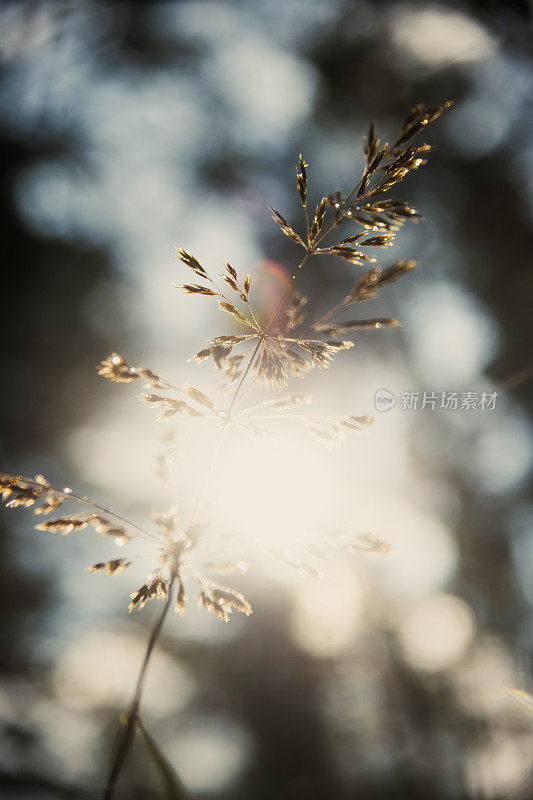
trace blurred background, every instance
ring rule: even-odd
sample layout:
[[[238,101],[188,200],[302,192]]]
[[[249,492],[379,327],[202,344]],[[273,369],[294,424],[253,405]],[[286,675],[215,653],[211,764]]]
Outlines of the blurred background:
[[[427,221],[404,229],[382,263],[416,257],[419,268],[362,309],[362,316],[397,316],[406,327],[360,334],[353,349],[306,381],[319,411],[376,416],[372,430],[329,451],[300,431],[257,443],[232,434],[206,490],[205,515],[239,536],[248,535],[262,547],[282,544],[297,556],[299,543],[333,526],[374,533],[390,543],[391,555],[365,554],[325,566],[326,580],[315,583],[264,555],[239,582],[257,613],[226,625],[192,607],[184,618],[170,616],[150,675],[143,710],[146,725],[194,798],[313,800],[360,798],[532,798],[533,719],[505,690],[533,688],[532,318],[531,225],[533,210],[533,53],[528,2],[421,3],[336,0],[200,0],[146,3],[53,1],[0,3],[0,120],[4,273],[0,465],[7,473],[43,474],[141,522],[173,503],[186,515],[216,433],[187,419],[155,426],[153,413],[135,400],[136,388],[112,385],[97,377],[95,365],[114,350],[180,384],[187,381],[216,395],[218,377],[210,366],[185,363],[212,335],[229,332],[214,304],[171,288],[189,277],[175,257],[174,245],[188,248],[215,274],[226,259],[255,276],[259,304],[282,294],[281,275],[297,263],[298,251],[271,223],[267,201],[300,226],[294,167],[299,151],[306,157],[313,202],[329,191],[350,189],[362,170],[362,138],[373,113],[379,135],[391,142],[411,105],[454,99],[457,106],[429,129],[426,139],[437,146],[427,167],[408,179],[397,196],[414,202]],[[0,788],[6,799],[90,798],[98,796],[121,710],[128,701],[156,606],[127,617],[127,596],[136,586],[128,572],[113,579],[87,573],[86,565],[113,556],[113,547],[95,534],[66,538],[34,533],[31,512],[5,512],[0,516]],[[498,392],[494,410],[374,410],[377,389],[393,392]],[[316,314],[338,300],[353,285],[353,266],[315,258],[299,282]],[[150,759],[139,741],[121,782],[121,797],[154,799],[164,795]],[[164,488],[154,472],[162,432],[175,432],[178,452],[172,486]]]

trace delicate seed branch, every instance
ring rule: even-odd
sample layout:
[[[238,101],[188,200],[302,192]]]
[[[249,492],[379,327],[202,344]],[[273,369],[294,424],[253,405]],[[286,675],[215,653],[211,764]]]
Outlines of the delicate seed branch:
[[[274,220],[284,235],[305,251],[269,320],[265,323],[251,301],[252,279],[226,260],[218,284],[194,255],[177,247],[177,259],[194,274],[193,282],[176,285],[187,294],[212,297],[225,318],[237,327],[214,337],[189,360],[196,362],[211,361],[220,374],[224,397],[219,401],[187,382],[181,389],[147,367],[133,366],[115,352],[99,363],[99,375],[115,383],[141,382],[147,390],[138,395],[139,400],[159,410],[159,420],[171,420],[177,415],[190,418],[217,420],[221,428],[218,447],[229,424],[238,425],[248,432],[271,435],[270,423],[281,420],[300,421],[314,438],[329,446],[340,443],[347,434],[364,432],[372,422],[371,417],[354,415],[335,417],[307,413],[310,397],[300,392],[264,399],[243,410],[242,401],[255,386],[284,387],[291,377],[304,377],[311,369],[329,367],[334,357],[355,345],[351,338],[360,332],[401,325],[392,317],[342,318],[342,312],[353,304],[374,299],[382,288],[411,272],[416,262],[403,259],[384,269],[367,250],[390,248],[404,223],[423,219],[411,203],[386,196],[411,173],[423,167],[432,148],[427,143],[416,144],[411,140],[451,106],[451,102],[429,107],[420,104],[412,108],[392,146],[378,138],[372,118],[364,142],[364,164],[361,176],[346,196],[338,191],[322,193],[312,200],[307,164],[300,154],[296,168],[296,188],[305,218],[305,235],[301,235],[281,213],[269,205]],[[225,622],[234,611],[249,616],[253,607],[238,589],[219,584],[210,576],[246,571],[247,564],[241,560],[243,546],[230,553],[229,537],[217,536],[210,547],[205,544],[205,526],[195,521],[209,470],[202,481],[187,524],[181,524],[175,509],[153,513],[153,529],[146,529],[83,496],[53,486],[41,475],[31,478],[0,473],[0,494],[8,508],[31,508],[41,520],[35,527],[38,531],[65,534],[84,531],[90,527],[120,546],[149,541],[150,570],[143,584],[130,595],[129,611],[142,609],[151,599],[165,599],[162,613],[153,629],[124,732],[104,798],[111,799],[129,745],[142,693],[144,676],[175,590],[175,610],[183,614],[191,584],[197,588],[199,604]],[[351,290],[318,319],[306,324],[307,300],[293,287],[298,276],[315,255],[362,269]],[[314,541],[305,557],[281,549],[275,554],[301,574],[320,579],[321,571],[311,563],[313,556],[329,558],[334,551],[388,553],[388,545],[373,535],[334,530]],[[123,573],[138,557],[104,559],[88,569],[108,576]],[[172,438],[167,438],[157,462],[157,474],[165,481],[175,452]],[[69,502],[84,506],[83,513],[62,512]],[[348,223],[356,230],[339,234],[337,229]],[[59,517],[47,516],[61,509]]]

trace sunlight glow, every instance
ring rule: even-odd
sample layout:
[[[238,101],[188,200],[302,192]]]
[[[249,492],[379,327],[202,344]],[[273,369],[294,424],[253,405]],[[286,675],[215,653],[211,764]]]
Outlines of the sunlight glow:
[[[223,458],[213,472],[212,485],[216,487],[216,498],[213,504],[212,515],[231,532],[239,532],[249,540],[265,545],[276,545],[303,540],[323,526],[331,527],[330,512],[339,499],[334,470],[329,461],[324,458],[324,451],[315,445],[305,433],[297,438],[297,446],[292,445],[282,438],[256,438],[252,439],[253,459],[249,459],[250,445],[239,433],[227,444]],[[272,504],[265,495],[265,486],[271,487],[275,478],[276,502]],[[313,503],[306,502],[307,497],[313,497]]]
[[[100,725],[96,718],[80,709],[74,709],[52,697],[44,696],[40,690],[23,678],[8,680],[4,678],[0,683],[0,722],[4,735],[0,756],[0,767],[5,774],[22,774],[35,759],[34,742],[39,742],[39,764],[42,776],[55,780],[60,773],[67,781],[94,780],[94,765],[98,758],[101,735]],[[24,743],[22,748],[15,738],[5,735],[9,730],[16,730]]]
[[[533,750],[533,732],[528,736],[510,735],[506,732],[493,735],[490,741],[472,752],[467,759],[466,766],[466,783],[470,795],[475,797],[492,798],[519,796],[515,794],[531,774],[531,754]]]
[[[413,668],[422,672],[435,672],[447,669],[460,660],[471,643],[475,629],[473,615],[469,606],[457,596],[439,594],[418,603],[401,618],[398,627],[398,633],[404,656]]]
[[[244,767],[248,757],[250,748],[250,740],[243,730],[228,719],[213,720],[205,718],[197,721],[193,729],[184,731],[165,745],[164,749],[171,763],[175,766],[180,777],[191,792],[216,792],[232,784]]]
[[[81,709],[110,705],[122,707],[129,701],[132,689],[146,645],[143,638],[104,631],[94,631],[79,638],[59,658],[55,667],[54,679],[57,693],[67,705]],[[160,651],[155,651],[143,698],[143,705],[152,715],[163,716],[183,709],[194,693],[194,681],[191,675],[171,658]]]
[[[512,685],[516,680],[515,666],[509,653],[501,642],[494,637],[485,636],[476,642],[464,660],[453,672],[451,677],[459,703],[471,714],[481,717],[489,717],[508,709],[509,699],[504,687]]]
[[[495,42],[488,32],[472,18],[458,11],[448,9],[436,4],[420,8],[403,5],[394,16],[394,22],[391,29],[393,38],[399,48],[419,62],[430,67],[441,67],[449,63],[473,62],[488,58],[494,52]]]
[[[364,593],[363,586],[354,569],[339,566],[333,569],[324,582],[304,581],[298,582],[291,618],[292,635],[297,645],[315,657],[337,657],[351,649],[364,626]]]
[[[492,426],[482,433],[472,454],[474,473],[474,478],[483,489],[490,492],[508,492],[521,483],[530,472],[533,466],[533,445],[532,426],[524,415],[516,413],[506,415],[498,424]]]
[[[495,324],[489,313],[474,296],[463,287],[439,280],[421,286],[411,294],[407,305],[406,334],[411,341],[415,357],[426,381],[434,389],[453,391],[474,388],[463,384],[476,378],[495,353],[497,336]]]
[[[377,516],[378,522],[375,527],[391,545],[392,550],[389,556],[373,564],[377,583],[384,593],[393,598],[413,600],[423,598],[445,585],[455,573],[458,555],[456,546],[450,530],[435,517],[422,514],[413,506],[390,496],[388,502],[378,507],[380,512]],[[379,505],[379,498],[375,497],[375,503]]]

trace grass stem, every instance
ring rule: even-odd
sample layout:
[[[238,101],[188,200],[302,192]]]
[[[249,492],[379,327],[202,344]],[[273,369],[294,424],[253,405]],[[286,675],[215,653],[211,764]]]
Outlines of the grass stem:
[[[169,582],[168,595],[162,611],[158,618],[152,630],[143,661],[137,680],[135,691],[128,711],[125,727],[121,730],[114,758],[104,790],[103,800],[112,800],[117,786],[119,777],[131,744],[147,671],[153,652],[172,602],[172,591],[174,578]]]

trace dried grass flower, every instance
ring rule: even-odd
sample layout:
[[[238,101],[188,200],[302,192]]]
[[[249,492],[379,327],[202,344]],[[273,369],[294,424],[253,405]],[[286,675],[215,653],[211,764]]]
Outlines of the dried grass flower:
[[[212,363],[221,376],[220,400],[189,383],[179,386],[146,367],[135,366],[114,352],[99,364],[99,375],[113,382],[143,386],[138,400],[158,410],[158,420],[167,422],[178,415],[198,420],[215,419],[221,430],[218,442],[232,424],[253,433],[267,434],[278,420],[301,421],[314,437],[328,445],[339,443],[346,434],[366,430],[373,419],[351,411],[338,418],[310,413],[310,396],[301,392],[259,397],[246,407],[242,402],[255,390],[284,388],[293,377],[304,378],[310,370],[328,368],[340,353],[352,348],[361,332],[401,325],[395,318],[360,315],[359,304],[374,300],[384,287],[412,272],[415,261],[400,259],[387,268],[378,263],[376,253],[387,254],[403,224],[423,219],[412,203],[391,197],[390,192],[426,163],[432,146],[412,141],[452,105],[449,101],[435,106],[417,105],[411,109],[392,145],[379,139],[372,120],[364,141],[364,164],[361,176],[346,195],[338,190],[321,192],[312,206],[308,165],[301,154],[296,165],[296,190],[302,209],[302,225],[294,226],[281,212],[270,206],[274,222],[302,254],[277,305],[268,319],[262,319],[254,302],[251,275],[226,261],[216,280],[191,252],[178,247],[177,258],[195,277],[177,287],[188,294],[212,298],[228,324],[189,360]],[[187,523],[181,524],[175,511],[155,513],[149,530],[67,488],[57,488],[40,475],[33,478],[0,473],[0,492],[8,508],[32,508],[39,519],[36,530],[66,535],[84,533],[89,527],[115,544],[130,547],[141,540],[148,543],[152,565],[143,584],[130,594],[129,610],[141,609],[152,599],[164,600],[163,610],[153,630],[104,796],[108,800],[112,797],[133,732],[147,667],[171,602],[182,614],[192,586],[201,605],[225,622],[234,611],[250,616],[253,607],[239,590],[218,582],[215,576],[243,572],[247,566],[240,556],[246,548],[242,543],[229,555],[231,537],[215,537],[214,545],[206,546],[205,528],[197,523],[206,479],[201,480]],[[315,258],[329,257],[352,266],[357,272],[350,289],[318,319],[310,319],[308,299],[293,288],[301,270]],[[388,552],[387,544],[372,534],[334,531],[313,540],[308,553],[298,554],[279,547],[272,552],[305,576],[320,577],[319,559],[330,559],[334,550]],[[117,576],[138,560],[135,554],[100,561],[89,568],[91,572]],[[175,454],[172,436],[167,436],[156,466],[157,473],[164,482]],[[74,506],[84,509],[75,514]]]
[[[132,365],[118,353],[112,353],[99,364],[99,375],[115,383],[141,383],[146,390],[137,395],[140,401],[158,409],[158,421],[167,421],[178,415],[199,419],[215,419],[224,432],[229,425],[239,425],[248,432],[264,435],[278,419],[301,421],[313,437],[328,445],[337,444],[349,433],[365,430],[373,418],[356,413],[335,418],[306,411],[311,399],[308,394],[296,393],[263,399],[245,408],[241,401],[255,386],[284,387],[292,377],[303,378],[310,369],[329,367],[336,355],[354,346],[353,338],[363,331],[399,326],[401,322],[391,317],[345,317],[344,311],[374,299],[384,287],[410,273],[416,265],[413,260],[400,260],[384,269],[370,252],[390,248],[402,224],[423,218],[409,202],[390,198],[386,195],[412,172],[425,165],[431,146],[412,143],[412,139],[451,106],[450,101],[434,107],[416,106],[409,112],[396,141],[390,145],[379,140],[372,120],[364,144],[365,163],[360,179],[347,195],[334,191],[323,193],[313,211],[310,207],[308,166],[302,155],[298,158],[296,188],[304,214],[304,230],[299,233],[279,210],[269,207],[282,233],[303,250],[303,255],[275,311],[267,321],[261,320],[252,300],[252,277],[227,261],[217,281],[191,252],[177,247],[177,257],[194,275],[194,282],[177,285],[185,293],[210,297],[231,322],[231,329],[217,335],[190,359],[195,362],[210,360],[220,372],[224,398],[219,401],[189,383],[179,387],[148,367]],[[1,474],[0,491],[8,508],[32,507],[40,518],[74,503],[85,507],[83,513],[68,513],[37,523],[36,530],[68,534],[90,528],[122,545],[139,538],[148,539],[156,549],[158,564],[148,575],[145,583],[131,595],[130,609],[141,608],[152,598],[167,598],[170,585],[177,584],[177,609],[183,613],[186,598],[185,575],[190,573],[198,585],[199,602],[225,621],[232,610],[251,613],[251,606],[237,590],[220,585],[202,573],[202,562],[191,558],[198,546],[198,537],[191,534],[195,523],[179,530],[175,516],[155,515],[155,529],[148,531],[83,496],[52,486],[41,474],[33,478]],[[308,299],[292,288],[299,272],[312,257],[330,255],[363,270],[342,299],[313,322],[308,322]],[[109,575],[124,572],[136,558],[112,558],[94,565],[89,569]],[[165,450],[158,460],[157,474],[165,481],[174,453],[172,440],[167,436]],[[356,226],[355,233],[338,233],[347,224]],[[228,388],[234,385],[233,394],[228,398]],[[241,391],[248,379],[247,392]]]

